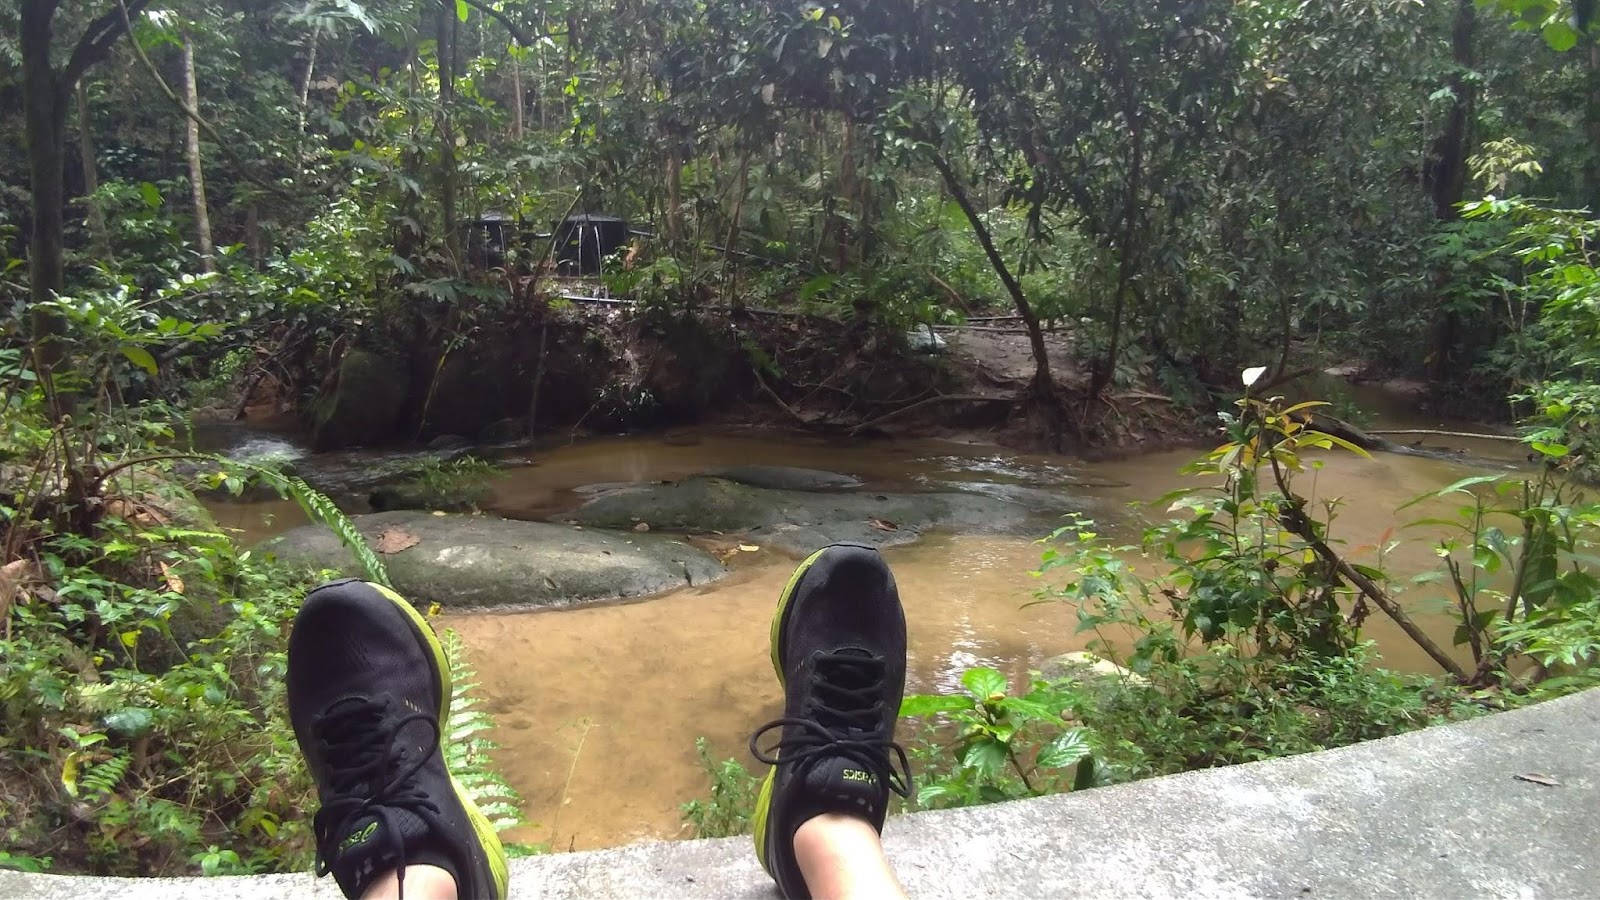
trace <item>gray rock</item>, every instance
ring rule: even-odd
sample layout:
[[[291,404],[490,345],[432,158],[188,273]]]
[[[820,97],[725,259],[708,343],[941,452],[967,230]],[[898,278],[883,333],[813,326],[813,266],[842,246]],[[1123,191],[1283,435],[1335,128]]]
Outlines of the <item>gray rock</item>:
[[[546,607],[650,595],[681,587],[708,583],[725,576],[726,570],[714,557],[680,542],[656,535],[603,533],[559,525],[482,517],[440,516],[422,512],[398,511],[351,517],[369,543],[391,528],[418,538],[416,546],[383,557],[395,588],[420,606],[435,602],[454,608],[521,606]],[[349,575],[362,574],[356,560],[328,528],[305,525],[262,545],[285,561],[334,569]]]
[[[629,529],[642,522],[657,530],[684,532],[748,532],[752,539],[784,552],[803,554],[838,540],[855,540],[878,546],[891,546],[913,542],[924,530],[941,529],[972,533],[1034,533],[1048,522],[1023,505],[969,493],[896,494],[892,493],[827,493],[759,488],[714,478],[693,478],[680,483],[643,486],[602,494],[562,517],[590,527]]]
[[[705,474],[754,487],[800,491],[835,491],[859,488],[863,483],[853,476],[818,470],[785,466],[751,465],[716,468]]]

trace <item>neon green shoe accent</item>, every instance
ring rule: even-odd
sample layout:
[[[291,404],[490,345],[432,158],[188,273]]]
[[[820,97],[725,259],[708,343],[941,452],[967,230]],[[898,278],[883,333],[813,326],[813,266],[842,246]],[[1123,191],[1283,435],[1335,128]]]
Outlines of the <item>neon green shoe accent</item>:
[[[786,679],[780,655],[780,642],[785,616],[800,580],[813,564],[829,549],[823,548],[810,555],[797,567],[780,594],[779,601],[770,626],[770,654],[773,666],[781,687],[786,687]],[[772,796],[775,784],[776,770],[774,765],[764,779],[753,816],[754,838],[758,860],[769,876],[776,877],[767,859],[766,836]]]
[[[766,836],[768,819],[777,768],[773,766],[769,771],[762,784],[754,814],[754,838],[758,860],[769,876],[777,878],[767,858]]]
[[[441,705],[437,715],[441,728],[448,724],[452,694],[452,681],[449,660],[430,623],[410,602],[388,587],[368,582],[371,586],[397,606],[408,618],[424,640],[433,656],[441,681]],[[475,835],[487,856],[498,900],[503,900],[508,896],[509,879],[507,861],[502,844],[493,826],[481,812],[451,772],[451,785],[467,814]],[[440,739],[448,739],[448,735],[442,735]]]
[[[792,597],[802,577],[809,569],[829,548],[826,547],[817,551],[808,557],[797,567],[781,593],[778,605],[770,626],[770,642],[772,663],[781,686],[786,687],[786,679],[779,651],[782,625]]]

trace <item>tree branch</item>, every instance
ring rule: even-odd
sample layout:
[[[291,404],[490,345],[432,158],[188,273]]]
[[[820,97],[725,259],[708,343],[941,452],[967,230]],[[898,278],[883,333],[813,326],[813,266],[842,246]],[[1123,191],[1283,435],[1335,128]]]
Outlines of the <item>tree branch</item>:
[[[465,0],[467,5],[482,12],[499,22],[511,35],[520,46],[531,47],[537,42],[530,33],[514,22],[503,12],[492,7],[482,0]]]
[[[95,19],[87,26],[75,47],[63,72],[62,82],[69,87],[75,84],[88,69],[103,59],[117,39],[126,31],[131,34],[131,17],[141,12],[150,4],[150,0],[133,0],[125,5],[122,0],[118,0],[118,5]]]

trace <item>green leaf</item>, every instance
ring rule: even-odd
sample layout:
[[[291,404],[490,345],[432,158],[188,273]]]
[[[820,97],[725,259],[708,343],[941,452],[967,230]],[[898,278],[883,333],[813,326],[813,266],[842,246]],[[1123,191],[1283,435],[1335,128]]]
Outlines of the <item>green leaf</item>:
[[[975,702],[971,697],[956,695],[911,695],[904,698],[899,714],[902,717],[927,717],[941,713],[970,710],[975,707]]]
[[[1548,443],[1540,441],[1532,441],[1531,446],[1535,451],[1544,456],[1555,459],[1560,459],[1566,457],[1570,452],[1570,448],[1566,445],[1555,443]]]
[[[1576,44],[1578,40],[1578,34],[1572,27],[1565,22],[1553,19],[1542,27],[1542,35],[1547,44],[1557,52],[1565,52],[1571,50]]]
[[[469,6],[465,0],[456,0],[456,14],[460,22],[464,22],[468,21],[469,13]]]
[[[917,806],[926,807],[943,800],[951,800],[958,804],[961,799],[961,793],[951,786],[940,782],[926,783],[917,793]]]
[[[997,670],[989,667],[976,667],[967,670],[962,677],[962,685],[980,700],[986,700],[997,695],[1003,696],[1007,693],[1008,685],[1006,677]]]
[[[147,207],[151,209],[156,209],[160,207],[163,202],[161,192],[157,186],[149,182],[140,182],[139,189],[142,198]]]
[[[1063,768],[1077,763],[1089,756],[1091,752],[1084,729],[1074,728],[1066,731],[1056,737],[1039,750],[1036,761],[1039,768]]]
[[[129,361],[143,369],[152,376],[158,375],[157,362],[151,354],[142,347],[131,345],[125,345],[120,348],[122,353]]]
[[[999,772],[1006,762],[1006,749],[1004,745],[991,739],[982,739],[973,743],[964,750],[960,757],[961,767],[976,771],[981,776],[991,776]]]

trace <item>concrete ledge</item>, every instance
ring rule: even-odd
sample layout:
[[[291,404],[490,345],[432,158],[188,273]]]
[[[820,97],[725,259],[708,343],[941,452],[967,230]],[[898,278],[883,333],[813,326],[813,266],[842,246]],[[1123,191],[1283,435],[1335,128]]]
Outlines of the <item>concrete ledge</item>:
[[[1175,776],[1077,794],[963,810],[915,814],[890,820],[885,837],[890,857],[912,896],[1193,897],[1600,897],[1600,690],[1527,709],[1318,754]],[[512,861],[512,895],[520,897],[772,897],[776,894],[756,863],[748,839],[646,844]],[[303,875],[163,880],[73,878],[0,873],[0,897],[129,898],[338,897],[332,882]],[[1518,778],[1536,772],[1560,783],[1550,787]]]

